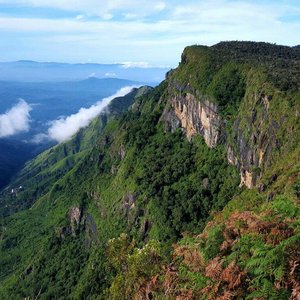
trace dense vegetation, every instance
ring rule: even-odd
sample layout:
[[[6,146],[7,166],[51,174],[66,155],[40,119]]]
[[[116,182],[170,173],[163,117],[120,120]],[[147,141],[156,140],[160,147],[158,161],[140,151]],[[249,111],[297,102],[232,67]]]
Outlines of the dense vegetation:
[[[298,83],[290,82],[290,88],[280,82],[286,71],[277,67],[281,59],[293,64],[299,64],[298,49],[265,44],[232,42],[218,44],[212,47],[193,46],[185,49],[180,66],[167,75],[167,79],[154,89],[144,88],[135,91],[134,97],[115,99],[110,114],[101,116],[67,143],[52,148],[29,163],[11,185],[25,188],[12,198],[4,189],[0,199],[2,215],[0,238],[1,255],[0,290],[1,299],[112,299],[297,299],[300,294],[299,243],[300,149],[299,145],[300,127],[296,112],[300,110]],[[270,131],[269,122],[278,129],[262,139],[278,141],[277,149],[270,144],[268,152],[274,159],[265,158],[256,187],[250,190],[240,187],[239,167],[229,165],[227,159],[228,145],[223,141],[213,148],[208,148],[200,134],[189,141],[180,127],[170,132],[165,130],[163,115],[170,104],[169,99],[178,92],[189,92],[198,96],[205,95],[217,104],[226,127],[227,143],[235,142],[234,127],[238,122],[238,134],[247,137],[240,142],[244,148],[258,147],[247,124],[257,127],[264,134]],[[253,113],[251,98],[262,93],[274,95],[266,113],[262,101],[254,103],[256,118],[249,118],[247,113]],[[274,80],[278,71],[280,80]],[[131,103],[130,110],[122,113]]]

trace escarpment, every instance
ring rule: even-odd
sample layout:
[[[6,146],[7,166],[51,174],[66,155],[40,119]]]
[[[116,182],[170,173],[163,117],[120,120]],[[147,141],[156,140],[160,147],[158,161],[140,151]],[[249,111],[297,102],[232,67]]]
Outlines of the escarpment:
[[[231,140],[227,145],[227,157],[230,164],[237,166],[240,171],[241,179],[241,185],[244,185],[249,188],[255,187],[263,173],[264,169],[270,165],[271,161],[271,157],[276,151],[280,149],[280,142],[277,134],[280,130],[280,126],[284,126],[284,119],[282,124],[279,124],[269,111],[270,102],[272,99],[272,95],[266,95],[263,93],[256,93],[249,98],[248,96],[241,105],[242,114],[241,112],[234,122],[232,127]]]
[[[170,96],[168,108],[165,110],[163,118],[166,123],[166,129],[173,131],[180,127],[182,128],[186,136],[189,140],[197,134],[202,134],[207,145],[211,148],[215,147],[219,142],[224,141],[223,121],[218,113],[218,109],[216,105],[210,101],[208,97],[203,96],[201,100],[198,100],[194,94],[187,92],[180,92],[179,94],[175,94]]]
[[[239,128],[240,118],[237,118],[233,125],[232,138],[229,143],[226,138],[226,119],[221,117],[218,106],[214,101],[213,97],[209,95],[200,95],[199,91],[191,89],[190,85],[184,86],[177,85],[170,79],[167,104],[162,117],[165,126],[165,130],[173,132],[180,127],[189,141],[196,135],[202,135],[206,144],[209,148],[213,148],[220,144],[227,144],[227,158],[229,163],[236,166],[240,170],[241,180],[240,186],[244,185],[250,188],[255,186],[257,174],[254,174],[253,169],[261,164],[263,158],[262,154],[259,161],[257,153],[253,149],[251,144],[244,138],[242,130]],[[251,121],[246,126],[253,127]],[[255,139],[255,133],[252,138]]]
[[[197,96],[198,92],[187,92],[181,90],[169,94],[168,104],[163,114],[163,120],[165,123],[165,130],[174,132],[177,128],[181,128],[189,141],[196,135],[202,135],[206,144],[210,148],[216,147],[219,143],[226,146],[228,163],[237,167],[240,173],[241,180],[240,185],[252,188],[256,186],[264,168],[270,161],[270,156],[273,150],[279,149],[280,144],[276,134],[280,126],[268,113],[269,107],[272,97],[271,95],[265,95],[257,91],[253,96],[253,101],[248,98],[241,101],[241,112],[236,115],[234,120],[231,124],[220,114],[218,106],[209,95],[205,95]]]
[[[191,140],[195,135],[202,135],[208,147],[213,148],[222,143],[227,148],[227,159],[229,164],[236,166],[240,173],[240,186],[251,188],[258,186],[260,178],[264,175],[264,170],[271,165],[276,155],[280,153],[280,149],[290,144],[288,136],[284,134],[289,124],[287,115],[298,116],[292,110],[290,104],[284,94],[278,89],[279,84],[270,79],[270,70],[260,71],[255,70],[255,64],[249,65],[242,62],[235,62],[235,57],[227,56],[225,60],[214,66],[213,54],[206,55],[207,48],[199,48],[197,55],[189,48],[184,51],[179,68],[167,73],[167,103],[162,118],[166,131],[174,132],[177,128],[181,128],[187,139]],[[290,134],[294,130],[293,126],[288,129]],[[198,68],[195,72],[194,64],[198,64]],[[207,72],[201,69],[208,68]],[[287,70],[279,70],[283,73]]]

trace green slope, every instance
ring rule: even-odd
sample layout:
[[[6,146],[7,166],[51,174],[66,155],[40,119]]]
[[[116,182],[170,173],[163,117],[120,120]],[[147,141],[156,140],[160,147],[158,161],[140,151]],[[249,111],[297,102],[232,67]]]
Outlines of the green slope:
[[[54,147],[37,156],[37,158],[27,163],[23,170],[21,170],[14,180],[10,182],[9,186],[2,190],[0,198],[0,215],[3,216],[9,215],[21,209],[28,208],[40,197],[47,193],[55,182],[74,167],[96,144],[100,135],[108,120],[112,119],[128,109],[135,99],[151,88],[149,87],[142,87],[144,88],[135,89],[126,96],[114,99],[107,108],[106,113],[102,114],[97,118],[86,128],[82,129],[70,140]],[[12,189],[16,189],[16,193],[11,193]],[[22,185],[22,189],[18,188]]]
[[[260,299],[296,299],[299,286],[299,218],[300,122],[299,73],[300,53],[298,49],[261,43],[228,42],[209,47],[193,46],[185,49],[179,67],[167,74],[167,79],[156,88],[136,91],[133,105],[122,115],[121,99],[116,99],[111,110],[119,113],[101,116],[69,142],[50,149],[29,163],[10,186],[24,186],[14,198],[3,190],[1,197],[3,219],[1,229],[1,253],[0,294],[3,299],[120,299]],[[186,138],[190,130],[185,119],[177,120],[173,114],[176,109],[172,101],[183,101],[184,106],[194,97],[193,108],[208,101],[217,107],[216,120],[220,120],[220,140],[210,149],[201,135],[206,133],[198,126],[199,118],[195,111],[186,116],[195,133],[192,138]],[[245,174],[251,174],[251,189],[238,187]],[[229,155],[236,163],[230,165],[227,160]],[[129,106],[134,98],[126,98]],[[184,115],[185,108],[178,111]],[[165,124],[170,121],[172,129]]]

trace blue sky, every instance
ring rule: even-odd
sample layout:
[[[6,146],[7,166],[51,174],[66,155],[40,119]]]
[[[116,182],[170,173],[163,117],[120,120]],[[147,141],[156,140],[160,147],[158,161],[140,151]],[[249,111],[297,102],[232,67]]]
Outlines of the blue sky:
[[[211,45],[223,40],[246,40],[265,41],[279,44],[292,45],[300,44],[300,1],[292,0],[242,0],[238,1],[230,0],[184,0],[62,0],[0,0],[0,61],[28,60],[70,62],[91,62],[106,63],[123,62],[139,64],[143,66],[175,66],[180,59],[180,55],[185,45],[198,44]]]

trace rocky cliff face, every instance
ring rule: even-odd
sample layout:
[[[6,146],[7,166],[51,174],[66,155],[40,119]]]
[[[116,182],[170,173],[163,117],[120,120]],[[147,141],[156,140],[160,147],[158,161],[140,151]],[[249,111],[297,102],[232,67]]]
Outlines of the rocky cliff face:
[[[188,87],[182,87],[172,84],[169,90],[168,104],[163,114],[162,118],[165,124],[165,130],[174,132],[177,128],[181,128],[190,141],[197,134],[202,135],[208,147],[213,148],[219,143],[226,144],[228,162],[237,167],[240,172],[241,179],[240,186],[245,186],[249,188],[255,187],[261,175],[263,165],[267,162],[271,150],[278,147],[275,133],[278,128],[278,124],[270,119],[268,113],[270,102],[273,96],[261,94],[254,94],[250,102],[250,106],[245,108],[243,117],[237,116],[231,129],[230,138],[226,139],[226,121],[222,119],[219,113],[218,107],[209,96],[199,95],[197,91],[193,91]]]
[[[203,136],[206,143],[210,148],[214,147],[224,138],[223,123],[221,118],[218,113],[218,109],[216,105],[203,96],[200,100],[193,94],[189,92],[187,93],[182,92],[177,95],[170,96],[168,106],[164,113],[163,118],[166,125],[166,130],[175,131],[178,127],[182,128],[185,134],[189,140],[197,134],[201,134]]]
[[[275,150],[280,148],[280,145],[277,136],[280,126],[269,114],[269,106],[273,96],[257,93],[244,101],[248,105],[247,110],[241,103],[243,110],[243,117],[238,116],[232,127],[231,140],[227,146],[227,157],[229,163],[236,166],[240,170],[241,180],[241,186],[245,185],[246,187],[251,188],[256,186],[260,177],[264,169],[270,162],[270,154]]]

